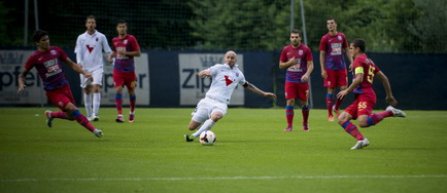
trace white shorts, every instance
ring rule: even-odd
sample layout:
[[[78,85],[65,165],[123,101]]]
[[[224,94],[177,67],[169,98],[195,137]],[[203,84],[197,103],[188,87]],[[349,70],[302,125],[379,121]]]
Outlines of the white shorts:
[[[202,99],[201,99],[197,105],[195,112],[193,113],[192,120],[199,123],[203,123],[205,121],[210,118],[211,114],[215,112],[221,112],[224,116],[227,112],[228,107],[226,103],[223,103],[212,99],[206,98]]]
[[[81,88],[85,88],[88,85],[97,85],[102,86],[103,73],[103,69],[101,68],[102,69],[97,69],[91,72],[92,73],[93,81],[88,81],[81,73],[80,78],[80,84]]]

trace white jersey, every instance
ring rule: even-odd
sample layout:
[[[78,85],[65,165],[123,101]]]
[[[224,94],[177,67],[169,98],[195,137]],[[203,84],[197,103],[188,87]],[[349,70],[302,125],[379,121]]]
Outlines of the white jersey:
[[[212,82],[210,88],[206,94],[206,98],[209,98],[221,102],[228,104],[230,102],[231,96],[234,90],[238,84],[242,85],[246,83],[245,77],[236,64],[232,68],[227,64],[217,64],[209,68],[211,72]]]
[[[85,69],[91,72],[103,68],[103,52],[107,53],[111,53],[112,51],[109,45],[105,35],[97,31],[91,35],[86,32],[78,36],[76,43],[75,51],[77,60],[77,63],[81,65]]]

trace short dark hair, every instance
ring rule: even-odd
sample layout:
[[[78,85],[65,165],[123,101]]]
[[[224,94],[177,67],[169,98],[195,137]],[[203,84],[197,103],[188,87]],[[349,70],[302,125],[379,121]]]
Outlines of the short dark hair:
[[[300,37],[302,37],[301,31],[298,29],[292,29],[290,33],[290,34],[294,33],[295,34],[299,34]]]
[[[331,17],[327,17],[326,21],[333,20],[334,20],[335,24],[336,22],[336,21],[334,17],[330,16]]]
[[[355,39],[351,42],[353,46],[354,47],[359,48],[361,52],[365,52],[366,48],[366,42],[362,39]]]
[[[89,19],[94,19],[96,22],[96,19],[94,15],[89,15],[86,17],[86,21]]]
[[[123,19],[119,19],[117,22],[117,25],[122,24],[126,24],[127,26],[127,22]]]
[[[47,32],[43,30],[36,30],[33,35],[33,41],[35,42],[39,42],[42,37],[47,36],[48,36],[48,32]]]

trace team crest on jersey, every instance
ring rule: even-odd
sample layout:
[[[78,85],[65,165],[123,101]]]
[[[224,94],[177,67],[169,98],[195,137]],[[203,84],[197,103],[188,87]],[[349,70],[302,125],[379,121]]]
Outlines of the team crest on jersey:
[[[341,36],[337,36],[337,39],[341,41],[342,39],[342,37]]]
[[[300,56],[303,55],[303,50],[299,50],[298,53]]]
[[[100,39],[96,38],[96,42],[98,42],[98,40]]]
[[[239,73],[237,72],[235,73],[236,77],[239,77]]]
[[[57,54],[56,50],[51,50],[50,53],[52,55],[57,55]]]
[[[123,41],[124,44],[127,44],[128,42],[127,38],[126,40]]]

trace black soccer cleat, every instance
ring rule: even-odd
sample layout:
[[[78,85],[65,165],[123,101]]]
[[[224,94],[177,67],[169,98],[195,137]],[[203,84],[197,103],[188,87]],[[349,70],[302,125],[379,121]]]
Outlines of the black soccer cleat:
[[[192,142],[195,140],[188,135],[189,134],[185,134],[184,137],[186,142]]]

